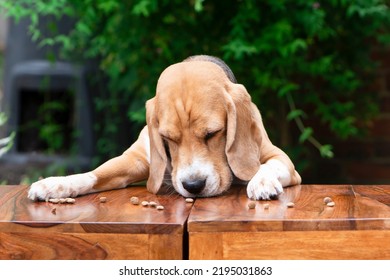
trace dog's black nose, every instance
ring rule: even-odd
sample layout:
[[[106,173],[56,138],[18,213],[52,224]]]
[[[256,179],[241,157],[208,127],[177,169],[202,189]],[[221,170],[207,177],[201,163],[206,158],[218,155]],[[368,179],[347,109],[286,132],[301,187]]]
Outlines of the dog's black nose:
[[[182,184],[184,188],[185,189],[190,193],[194,194],[198,194],[204,189],[206,181],[206,179],[202,179],[204,180],[193,180],[183,181]]]

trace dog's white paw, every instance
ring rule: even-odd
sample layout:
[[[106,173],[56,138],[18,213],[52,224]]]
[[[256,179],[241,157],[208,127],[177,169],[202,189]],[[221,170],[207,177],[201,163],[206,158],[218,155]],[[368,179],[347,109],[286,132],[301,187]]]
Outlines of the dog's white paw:
[[[257,200],[269,200],[276,197],[283,192],[283,187],[281,183],[278,179],[278,175],[272,167],[263,164],[253,178],[249,182],[247,186],[247,194],[250,199]]]
[[[84,194],[91,192],[97,180],[96,176],[90,172],[89,173],[77,174],[68,176],[50,177],[41,180],[36,182],[31,185],[28,194],[28,198],[32,200],[47,200],[51,198],[58,198],[75,197],[79,195]]]

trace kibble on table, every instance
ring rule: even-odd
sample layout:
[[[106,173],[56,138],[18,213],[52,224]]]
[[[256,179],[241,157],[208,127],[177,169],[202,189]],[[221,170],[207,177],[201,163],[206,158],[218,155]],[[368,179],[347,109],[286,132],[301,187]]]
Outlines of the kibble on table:
[[[75,199],[73,198],[67,198],[66,197],[65,202],[71,204],[75,203]]]
[[[61,199],[56,198],[52,198],[48,200],[51,203],[56,204],[60,203],[61,204],[66,203],[70,204],[74,204],[75,203],[75,199],[73,198],[59,198]]]
[[[335,202],[331,201],[326,204],[328,207],[334,207],[335,206]]]
[[[288,202],[287,205],[288,208],[292,208],[296,205],[292,202]]]
[[[134,205],[138,205],[139,203],[139,198],[134,196],[130,198],[130,202]]]
[[[153,201],[150,201],[149,204],[149,206],[154,207],[158,206],[157,205],[157,203]]]
[[[251,209],[255,209],[256,205],[256,202],[252,201],[248,203],[248,208]]]
[[[325,197],[324,200],[324,204],[326,204],[333,201],[332,200],[330,197]]]

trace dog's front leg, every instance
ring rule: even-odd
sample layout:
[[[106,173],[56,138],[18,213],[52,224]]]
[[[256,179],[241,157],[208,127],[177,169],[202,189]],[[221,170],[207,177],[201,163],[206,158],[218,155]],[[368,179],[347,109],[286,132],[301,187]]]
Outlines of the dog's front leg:
[[[149,172],[149,140],[147,126],[141,132],[137,141],[127,150],[120,156],[109,160],[94,170],[86,173],[76,174],[67,176],[49,177],[36,182],[31,185],[28,193],[28,197],[33,200],[46,200],[52,198],[57,198],[74,197],[80,195],[101,191],[125,187],[129,184],[147,179]]]

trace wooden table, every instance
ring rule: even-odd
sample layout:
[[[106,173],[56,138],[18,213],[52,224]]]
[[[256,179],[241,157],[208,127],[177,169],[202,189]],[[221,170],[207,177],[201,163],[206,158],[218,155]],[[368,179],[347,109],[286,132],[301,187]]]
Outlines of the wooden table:
[[[155,196],[146,191],[145,187],[133,187],[78,197],[75,204],[53,204],[46,202],[33,202],[27,199],[27,186],[0,186],[0,259],[178,259],[187,258],[187,251],[190,259],[390,259],[390,186],[355,186],[347,185],[335,186],[313,185],[302,185],[284,189],[285,193],[276,200],[268,202],[256,202],[256,209],[248,209],[249,200],[246,196],[245,187],[234,187],[223,196],[197,199],[193,205],[185,202],[183,198],[175,194]],[[164,210],[133,205],[129,201],[131,196],[138,196],[140,200],[155,201],[164,206]],[[334,207],[327,207],[323,202],[325,196],[331,197],[335,203]],[[107,203],[98,202],[101,196],[107,196]],[[294,208],[286,208],[289,201],[295,202]],[[269,210],[263,208],[265,203],[269,203]]]
[[[189,259],[390,259],[390,186],[368,186],[346,185],[334,186],[312,185],[303,185],[286,188],[285,193],[276,200],[268,202],[256,202],[256,209],[248,209],[249,200],[244,187],[233,188],[224,196],[196,200],[188,220],[189,242]],[[322,200],[327,196],[331,197],[335,203],[335,207],[327,207]],[[288,202],[294,202],[295,206],[291,208],[286,207]],[[265,203],[269,203],[269,210],[264,209]]]
[[[145,187],[131,187],[124,189],[88,195],[76,198],[75,204],[54,204],[47,202],[34,202],[27,199],[27,186],[0,186],[0,259],[183,259],[183,239],[186,233],[185,226],[192,204],[187,204],[182,197],[174,194],[157,196],[147,192]],[[131,204],[129,198],[133,196],[137,196],[141,200],[154,201],[164,206],[165,210],[158,210],[154,208]],[[102,204],[99,200],[101,196],[107,197],[107,202]]]

